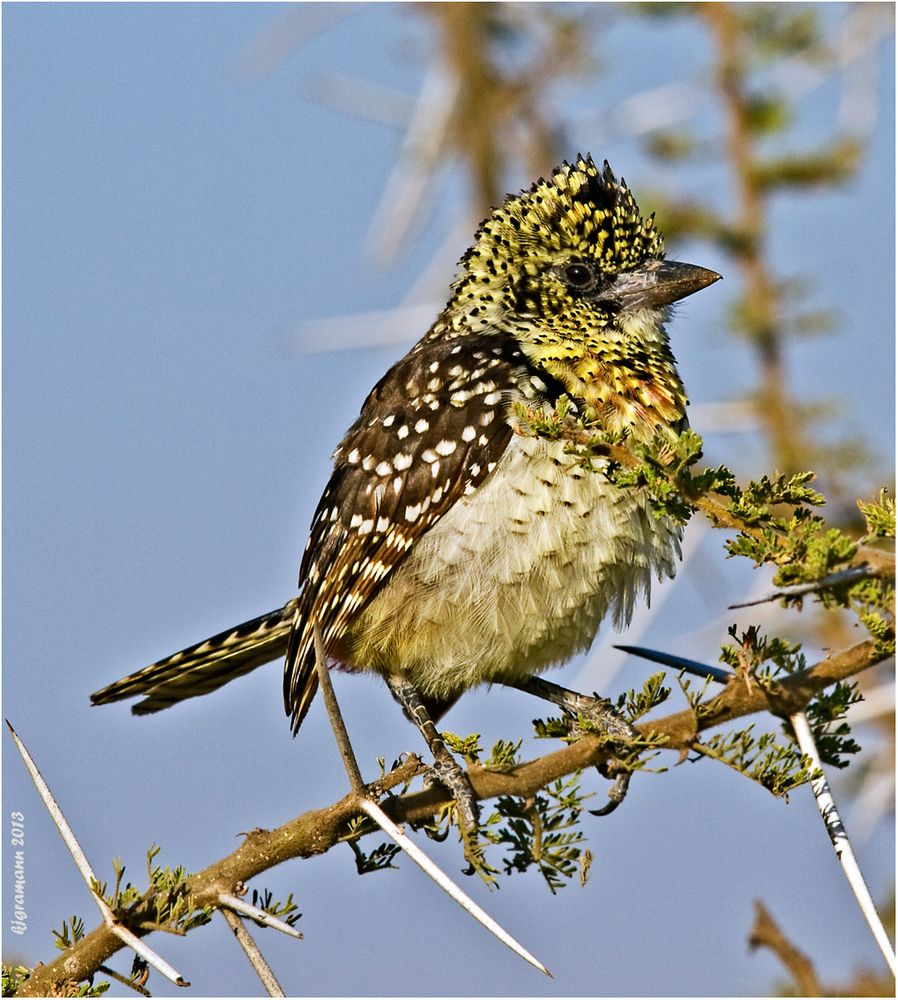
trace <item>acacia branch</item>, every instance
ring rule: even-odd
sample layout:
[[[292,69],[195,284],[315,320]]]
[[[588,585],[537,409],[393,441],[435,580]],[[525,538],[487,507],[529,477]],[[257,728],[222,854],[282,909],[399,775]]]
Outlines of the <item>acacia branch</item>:
[[[741,680],[731,681],[698,716],[690,709],[636,726],[643,735],[664,740],[662,749],[679,750],[691,747],[698,733],[737,718],[765,710],[781,717],[802,709],[819,692],[884,660],[886,656],[872,639],[833,654],[805,670],[762,688],[758,682],[748,687]],[[308,811],[276,829],[251,831],[237,850],[190,877],[185,885],[195,907],[216,907],[222,893],[233,893],[238,885],[287,860],[323,854],[350,835],[350,821],[360,816],[359,796],[353,792],[329,806]],[[491,771],[475,765],[468,773],[477,799],[484,800],[503,795],[527,797],[553,781],[609,759],[610,749],[600,736],[586,735],[574,744],[503,771]],[[100,925],[51,963],[38,966],[14,995],[21,997],[54,995],[68,983],[87,980],[124,945],[106,925]],[[384,809],[396,823],[430,820],[449,796],[445,791],[434,787],[384,802]],[[123,918],[138,937],[150,932],[149,924],[156,918],[152,892],[145,895]],[[370,788],[378,794],[406,783],[418,773],[421,761],[412,756]]]

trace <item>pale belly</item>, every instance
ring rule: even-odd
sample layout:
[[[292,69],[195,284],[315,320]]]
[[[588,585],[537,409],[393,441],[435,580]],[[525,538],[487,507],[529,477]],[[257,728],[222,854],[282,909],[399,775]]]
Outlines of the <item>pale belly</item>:
[[[642,496],[613,486],[602,475],[577,468],[558,442],[516,435],[487,484],[456,505],[418,543],[384,589],[359,616],[348,634],[349,667],[405,675],[427,697],[451,698],[472,685],[521,678],[564,661],[590,646],[604,617],[610,616],[616,627],[629,622],[636,599],[648,597],[652,576],[672,575],[679,555],[679,533],[668,521],[654,519]]]

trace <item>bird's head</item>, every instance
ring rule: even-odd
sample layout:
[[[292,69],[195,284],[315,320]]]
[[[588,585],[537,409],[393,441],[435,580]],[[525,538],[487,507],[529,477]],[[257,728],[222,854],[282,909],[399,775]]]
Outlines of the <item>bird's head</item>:
[[[550,176],[517,195],[510,196],[480,225],[475,243],[461,260],[462,268],[454,284],[452,311],[456,322],[476,331],[493,329],[511,332],[531,357],[544,363],[574,361],[586,354],[651,350],[653,338],[666,345],[663,325],[670,304],[716,281],[720,275],[701,267],[664,260],[662,237],[651,216],[644,219],[625,181],[616,179],[606,161],[601,171],[590,157],[578,157],[573,164],[565,163]]]

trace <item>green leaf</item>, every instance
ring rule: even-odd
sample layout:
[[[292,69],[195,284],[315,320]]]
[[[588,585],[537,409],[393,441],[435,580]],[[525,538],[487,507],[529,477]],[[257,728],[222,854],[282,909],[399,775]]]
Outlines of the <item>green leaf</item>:
[[[857,499],[857,505],[866,523],[868,536],[876,538],[896,538],[896,503],[894,497],[889,497],[887,489],[882,488],[876,499],[868,503]]]

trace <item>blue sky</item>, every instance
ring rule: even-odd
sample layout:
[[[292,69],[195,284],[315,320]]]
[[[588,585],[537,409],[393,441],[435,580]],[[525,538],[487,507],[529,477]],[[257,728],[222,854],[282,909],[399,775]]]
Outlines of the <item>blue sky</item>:
[[[3,5],[4,277],[4,710],[37,759],[102,878],[119,855],[139,883],[149,843],[162,845],[161,862],[196,869],[234,849],[238,831],[279,823],[342,796],[346,780],[320,704],[294,742],[282,713],[279,665],[272,665],[218,693],[154,717],[134,719],[123,706],[91,710],[87,696],[104,683],[206,635],[277,606],[293,595],[307,526],[328,474],[330,453],[372,384],[406,347],[398,343],[331,352],[296,349],[316,320],[395,307],[464,214],[464,179],[447,172],[431,195],[434,214],[395,265],[379,269],[363,251],[372,214],[401,147],[400,131],[334,111],[311,97],[308,82],[337,71],[415,95],[433,49],[426,23],[411,5],[365,4],[259,79],[241,69],[249,43],[293,8],[282,4],[12,4]],[[289,994],[605,995],[764,993],[780,973],[772,957],[746,951],[754,898],[762,898],[829,980],[847,980],[856,964],[881,961],[839,875],[806,788],[785,805],[723,768],[707,764],[634,778],[632,796],[614,817],[588,825],[595,861],[590,884],[551,897],[537,876],[514,876],[492,895],[466,879],[465,887],[554,971],[546,981],[484,934],[406,862],[399,871],[358,878],[348,848],[269,872],[257,884],[298,899],[305,941],[259,937]],[[803,397],[837,394],[843,401],[842,433],[864,437],[878,461],[861,485],[869,492],[890,471],[894,444],[894,69],[891,39],[880,48],[877,127],[858,177],[839,191],[777,199],[771,245],[779,268],[811,273],[816,305],[839,310],[838,334],[804,343],[790,352],[790,372]],[[557,96],[569,119],[570,149],[608,158],[636,189],[664,188],[726,200],[728,184],[714,163],[665,175],[625,134],[598,128],[585,112],[605,112],[629,94],[690,74],[708,54],[694,26],[610,23],[599,54],[603,74]],[[53,958],[51,930],[73,911],[95,924],[94,908],[16,756],[6,743],[3,808],[26,814],[29,930],[8,942],[28,962]],[[718,252],[694,243],[673,254],[723,272],[725,281],[683,305],[672,327],[674,344],[695,408],[734,398],[754,383],[749,352],[723,331],[727,305],[738,287]],[[657,599],[641,640],[708,659],[725,636],[726,605],[757,584],[756,574],[725,559],[717,538],[700,541],[702,568]],[[341,675],[336,686],[365,774],[419,742],[380,683]],[[194,995],[256,995],[259,986],[220,919],[184,941],[166,937],[155,944],[194,983]],[[470,694],[449,714],[446,727],[494,739],[524,734],[538,709],[522,694],[496,691]],[[893,884],[893,831],[886,823],[858,848],[875,892]],[[839,103],[838,87],[828,83],[802,102],[799,136],[808,142],[827,134]],[[707,451],[716,459],[764,465],[756,436],[709,434]],[[424,297],[439,309],[471,231],[448,249],[443,273]],[[584,689],[601,684],[582,658],[557,677]],[[613,690],[639,685],[645,674],[631,662]],[[452,872],[458,868],[457,848],[428,845]],[[156,995],[178,992],[157,979]]]

